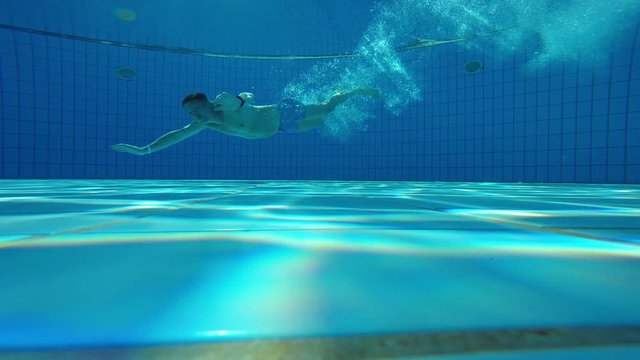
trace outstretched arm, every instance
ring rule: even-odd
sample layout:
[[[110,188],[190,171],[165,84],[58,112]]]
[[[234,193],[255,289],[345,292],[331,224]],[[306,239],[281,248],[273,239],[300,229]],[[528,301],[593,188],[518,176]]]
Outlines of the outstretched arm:
[[[127,144],[117,144],[112,146],[112,150],[119,152],[125,152],[137,155],[146,155],[173,145],[186,139],[196,134],[207,127],[205,125],[199,122],[192,122],[192,123],[180,129],[169,132],[163,135],[150,144],[143,147],[139,147]]]

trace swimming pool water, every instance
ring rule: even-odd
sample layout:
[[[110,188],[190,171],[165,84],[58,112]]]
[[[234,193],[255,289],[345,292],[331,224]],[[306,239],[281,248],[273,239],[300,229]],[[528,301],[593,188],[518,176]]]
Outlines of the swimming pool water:
[[[538,347],[544,349],[562,344],[571,347],[576,338],[589,339],[586,332],[604,328],[610,333],[630,331],[632,344],[640,317],[637,305],[640,289],[634,285],[640,272],[640,186],[628,185],[360,182],[230,181],[86,181],[82,180],[6,181],[0,183],[0,288],[4,292],[0,300],[0,349],[79,348],[238,341],[238,347],[256,340],[309,338],[336,344],[335,337],[374,336],[381,342],[388,335],[424,336],[464,330],[476,335],[501,329],[516,331],[516,336],[489,349],[500,352],[532,337],[525,329],[545,329],[551,334],[567,327],[577,332]],[[398,355],[408,355],[406,339],[397,343]],[[602,336],[593,335],[590,345],[609,344]],[[448,354],[469,352],[453,345]],[[626,338],[613,336],[614,345]]]

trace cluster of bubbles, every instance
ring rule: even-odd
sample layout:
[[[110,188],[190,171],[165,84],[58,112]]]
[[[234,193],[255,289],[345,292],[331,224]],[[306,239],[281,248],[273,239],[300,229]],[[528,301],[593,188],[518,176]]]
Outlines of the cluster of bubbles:
[[[357,50],[359,56],[351,58],[334,60],[316,65],[298,79],[287,86],[284,90],[284,96],[297,98],[306,103],[316,103],[324,101],[334,93],[348,91],[359,88],[372,87],[381,89],[383,95],[382,99],[387,110],[397,115],[410,102],[419,100],[421,96],[420,88],[412,75],[402,63],[399,53],[395,51],[395,45],[385,27],[385,23],[378,21],[368,28]],[[328,134],[342,141],[348,141],[351,135],[367,128],[367,119],[372,115],[370,99],[354,97],[335,111],[325,119],[325,128]]]
[[[390,2],[380,2],[373,9],[374,19],[363,35],[357,51],[361,56],[316,65],[305,74],[285,88],[284,96],[299,98],[306,103],[322,102],[333,93],[368,86],[381,88],[385,108],[395,114],[400,113],[408,103],[421,100],[421,88],[394,48],[423,39],[443,40],[464,38],[480,34],[497,33],[473,41],[459,42],[460,45],[480,51],[488,45],[498,49],[506,56],[523,53],[527,47],[530,70],[557,63],[587,60],[591,63],[607,60],[611,45],[617,36],[636,25],[640,16],[640,0],[535,0],[511,0],[497,1],[475,0],[395,0]],[[346,103],[325,122],[329,134],[342,140],[347,140],[352,133],[366,129],[367,118],[371,116],[371,106],[354,100]],[[479,62],[468,62],[463,71],[470,73],[478,71],[484,66]]]
[[[375,21],[389,33],[389,38],[396,41],[396,45],[419,38],[442,39],[452,39],[461,38],[498,31],[497,35],[484,37],[479,41],[462,42],[461,45],[481,50],[488,42],[500,49],[506,54],[522,53],[525,47],[530,48],[530,67],[535,68],[561,62],[585,60],[597,62],[608,59],[604,54],[610,52],[612,42],[622,33],[624,33],[637,24],[640,17],[640,0],[562,0],[505,0],[501,1],[469,0],[399,0],[387,4],[379,5],[376,10],[378,15]]]
[[[296,98],[306,104],[324,102],[333,94],[343,91],[347,91],[360,86],[366,86],[366,79],[356,77],[357,73],[351,66],[355,66],[354,62],[346,60],[333,60],[333,61],[316,65],[298,79],[285,87],[283,96]],[[340,106],[330,115],[325,120],[325,130],[328,135],[346,142],[350,134],[358,130],[366,130],[366,121],[368,114],[366,105],[361,102],[351,100]]]
[[[617,36],[626,33],[640,18],[640,1],[634,0],[611,0],[607,1],[595,0],[574,1],[565,1],[564,6],[550,9],[549,17],[538,17],[540,21],[536,22],[535,16],[530,19],[523,19],[523,32],[527,31],[536,32],[540,38],[541,50],[532,65],[543,66],[561,61],[576,61],[583,59],[598,64],[608,60],[612,45]]]
[[[402,64],[398,55],[387,42],[371,42],[361,46],[359,51],[363,56],[351,59],[340,59],[316,65],[305,74],[284,89],[284,96],[299,99],[304,103],[317,103],[325,101],[332,95],[338,92],[345,92],[359,88],[372,87],[381,88],[384,95],[382,99],[387,109],[392,112],[398,114],[409,102],[419,100],[421,95],[419,87],[411,75]],[[363,97],[353,97],[346,103],[340,106],[325,119],[325,129],[329,135],[342,141],[348,141],[351,135],[367,129],[367,120],[371,115],[371,99]]]

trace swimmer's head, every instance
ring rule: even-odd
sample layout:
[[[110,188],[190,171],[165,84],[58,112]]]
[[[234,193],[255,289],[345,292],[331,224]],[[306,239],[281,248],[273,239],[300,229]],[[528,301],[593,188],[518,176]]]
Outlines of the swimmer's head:
[[[195,93],[185,97],[182,102],[182,106],[185,110],[190,115],[197,120],[208,120],[213,118],[219,115],[219,112],[214,110],[213,104],[209,102],[207,96],[203,93]]]
[[[182,104],[183,108],[186,104],[193,102],[208,102],[208,99],[205,93],[194,93],[187,96],[183,99]]]

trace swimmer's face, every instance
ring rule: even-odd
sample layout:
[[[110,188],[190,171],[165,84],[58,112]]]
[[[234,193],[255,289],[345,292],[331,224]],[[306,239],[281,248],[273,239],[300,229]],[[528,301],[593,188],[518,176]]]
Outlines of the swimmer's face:
[[[196,99],[188,102],[182,106],[188,114],[196,120],[208,120],[215,116],[212,104],[205,100]]]

